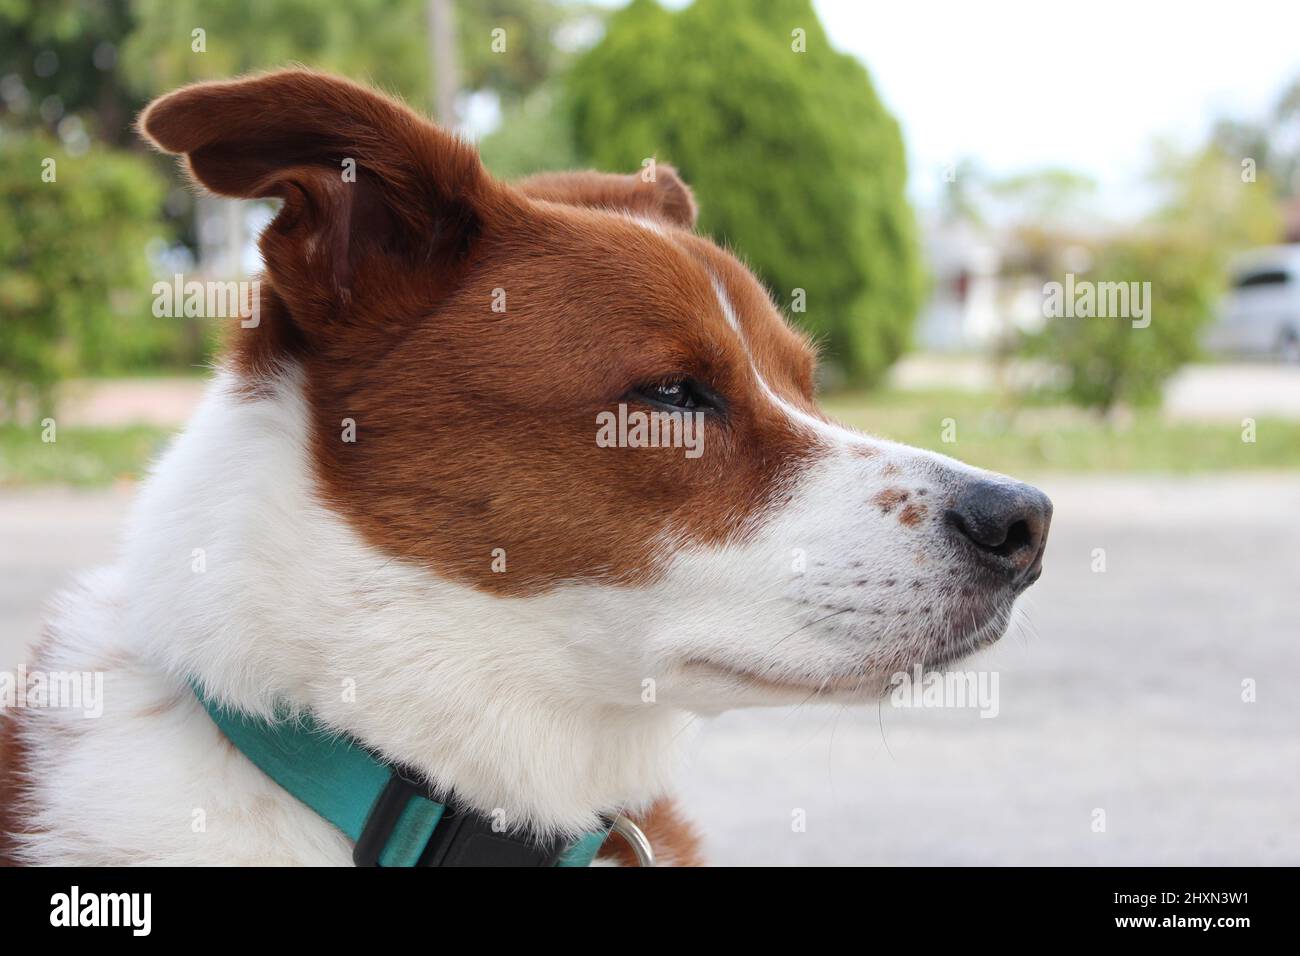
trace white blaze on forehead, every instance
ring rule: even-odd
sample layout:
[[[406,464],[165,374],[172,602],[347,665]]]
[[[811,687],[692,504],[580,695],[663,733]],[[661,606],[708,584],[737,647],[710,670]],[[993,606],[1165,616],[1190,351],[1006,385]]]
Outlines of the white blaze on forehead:
[[[749,351],[747,339],[741,329],[734,309],[721,283],[716,276],[712,276],[712,284],[722,312],[728,324],[737,334],[746,353],[750,357],[751,365],[753,365],[752,355]],[[766,387],[755,366],[754,371],[760,382]]]
[[[849,429],[825,421],[806,412],[782,397],[769,385],[758,368],[742,325],[723,284],[716,274],[710,273],[710,279],[724,319],[736,335],[762,394],[791,421],[797,424],[821,441],[835,448],[845,449],[868,447],[879,450],[890,449],[909,451],[915,450],[887,440],[871,438]],[[671,232],[662,222],[632,212],[616,212],[620,217],[680,248]]]
[[[832,444],[876,445],[877,443],[848,429],[832,424],[807,413],[777,394],[763,377],[754,360],[753,354],[734,308],[720,280],[713,275],[712,284],[724,317],[731,328],[736,332],[756,380],[764,396],[776,406],[788,418],[814,434],[819,438]]]
[[[667,231],[662,223],[649,217],[630,212],[620,212],[616,213],[628,221],[663,238],[669,238]]]
[[[943,465],[955,474],[968,475],[984,475],[988,473],[941,454],[885,439],[869,436],[848,428],[828,422],[804,411],[775,392],[763,377],[756,364],[743,328],[720,280],[714,275],[712,281],[715,293],[726,321],[735,331],[763,395],[790,420],[804,428],[834,450],[849,453],[866,449],[887,455],[885,459],[898,462],[922,460]],[[857,468],[860,464],[852,454],[847,454],[842,458],[847,467]]]
[[[736,334],[749,363],[755,379],[765,397],[788,417],[822,440],[832,444],[844,445],[848,444],[873,445],[877,443],[859,434],[824,421],[805,412],[778,395],[764,379],[754,360],[753,354],[734,308],[720,279],[715,274],[710,274],[711,282],[722,313],[728,325]],[[620,212],[622,218],[678,246],[663,224],[634,213]]]

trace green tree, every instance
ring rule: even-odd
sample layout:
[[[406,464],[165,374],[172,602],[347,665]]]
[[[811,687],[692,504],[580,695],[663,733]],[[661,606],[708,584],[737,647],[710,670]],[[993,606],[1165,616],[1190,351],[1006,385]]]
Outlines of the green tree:
[[[1042,333],[1027,340],[1026,349],[1061,366],[1065,372],[1064,392],[1072,401],[1108,414],[1116,405],[1158,405],[1164,383],[1182,365],[1197,356],[1200,336],[1214,317],[1215,304],[1225,289],[1227,261],[1234,254],[1251,246],[1277,241],[1281,231],[1280,218],[1267,177],[1257,182],[1243,181],[1238,161],[1213,144],[1189,156],[1166,150],[1157,157],[1152,183],[1165,193],[1163,202],[1140,230],[1091,243],[1092,267],[1077,276],[1077,280],[1149,284],[1149,325],[1136,328],[1128,318],[1051,318]],[[1058,253],[1071,243],[1080,248],[1088,243],[1078,239],[1067,242],[1058,235],[1051,245]],[[1046,272],[1058,278],[1066,271],[1059,254]]]
[[[988,199],[1012,225],[1031,223],[1038,226],[1068,221],[1083,212],[1087,201],[1096,192],[1096,182],[1089,177],[1071,170],[1053,167],[1045,167],[1000,178],[988,180],[986,184]]]
[[[374,84],[402,96],[418,108],[430,110],[429,39],[425,0],[351,0],[346,4],[321,3],[317,0],[231,0],[218,4],[195,0],[132,0],[132,10],[137,24],[122,53],[127,75],[135,88],[154,95],[193,80],[216,79],[300,62]],[[508,100],[523,96],[550,75],[558,56],[552,35],[576,13],[552,0],[485,0],[456,4],[456,28],[462,87],[468,89],[492,88]],[[202,52],[196,51],[195,29],[202,30]],[[493,46],[495,28],[505,31]]]
[[[404,96],[418,106],[427,107],[429,86],[426,21],[423,3],[418,0],[354,0],[347,4],[320,3],[316,0],[278,0],[272,4],[255,0],[236,0],[215,4],[194,0],[132,0],[136,25],[121,54],[125,75],[134,88],[153,96],[188,82],[207,79],[225,79],[246,72],[303,63],[373,83]]]
[[[1194,241],[1171,232],[1123,237],[1097,247],[1092,267],[1076,276],[1076,283],[1126,283],[1131,290],[1148,290],[1141,319],[1131,298],[1128,317],[1059,317],[1050,319],[1042,333],[1030,339],[1025,349],[1064,368],[1063,392],[1072,402],[1108,415],[1117,405],[1144,406],[1159,404],[1164,382],[1185,363],[1196,356],[1199,335],[1211,317],[1222,284],[1209,249]]]
[[[1188,154],[1166,147],[1159,151],[1151,177],[1154,186],[1162,187],[1164,200],[1153,218],[1156,223],[1187,235],[1208,250],[1218,267],[1222,267],[1229,256],[1248,247],[1280,241],[1282,229],[1281,214],[1276,203],[1277,187],[1270,173],[1258,169],[1253,179],[1244,177],[1239,158],[1212,142],[1198,152]]]
[[[185,353],[186,340],[171,320],[153,318],[148,305],[152,281],[144,249],[162,231],[154,219],[165,187],[150,165],[136,157],[100,148],[74,158],[48,137],[8,131],[0,139],[0,344],[0,407],[11,417],[20,402],[32,402],[39,412],[50,411],[55,382],[74,371],[114,372],[167,360],[177,362],[196,357]]]
[[[797,302],[796,289],[806,290],[806,313],[793,315],[822,341],[828,356],[852,383],[874,382],[905,349],[922,290],[913,214],[904,197],[906,167],[900,129],[877,98],[866,69],[852,57],[833,51],[808,0],[699,0],[687,9],[670,13],[651,0],[637,0],[611,18],[605,38],[574,65],[567,87],[576,144],[594,165],[611,170],[638,169],[648,156],[676,164],[701,201],[701,229],[740,252],[785,305]]]
[[[43,126],[52,132],[66,119],[88,122],[90,135],[121,146],[134,138],[129,125],[144,99],[122,88],[118,80],[118,58],[120,45],[132,26],[129,0],[4,0],[0,5],[0,73],[7,81],[0,107],[7,123],[26,126]]]
[[[480,0],[476,2],[457,4],[456,13],[462,87],[472,90],[492,89],[507,103],[518,101],[556,75],[566,58],[566,53],[556,41],[560,31],[577,18],[594,15],[586,6],[572,3],[561,4],[550,0]]]
[[[1286,86],[1278,97],[1270,114],[1260,121],[1228,117],[1217,120],[1211,135],[1211,145],[1224,155],[1241,164],[1254,166],[1257,173],[1266,174],[1273,190],[1282,199],[1300,196],[1300,76]]]
[[[536,172],[580,168],[586,161],[580,156],[574,143],[571,123],[552,84],[546,84],[507,110],[500,126],[478,144],[483,161],[494,174],[506,178],[519,178]]]

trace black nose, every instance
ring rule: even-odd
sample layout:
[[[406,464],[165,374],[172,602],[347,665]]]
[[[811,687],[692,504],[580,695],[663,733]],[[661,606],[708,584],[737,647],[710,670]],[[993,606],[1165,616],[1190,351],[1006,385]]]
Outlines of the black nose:
[[[960,492],[946,516],[951,526],[996,564],[1019,576],[1037,575],[1041,568],[1041,558],[1052,515],[1052,503],[1046,495],[1030,485],[1008,480],[999,481],[982,479],[971,482]]]

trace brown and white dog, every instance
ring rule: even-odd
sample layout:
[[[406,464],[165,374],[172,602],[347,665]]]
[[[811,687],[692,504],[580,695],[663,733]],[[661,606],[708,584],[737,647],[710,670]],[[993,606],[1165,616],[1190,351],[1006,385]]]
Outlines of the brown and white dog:
[[[654,178],[566,172],[508,184],[489,176],[473,149],[392,100],[344,80],[300,70],[184,88],[151,104],[139,126],[159,149],[183,155],[194,180],[221,196],[284,200],[261,242],[266,268],[258,326],[240,330],[199,411],[146,481],[129,520],[121,560],[64,595],[31,668],[105,672],[103,717],[29,708],[7,722],[5,852],[19,863],[348,864],[350,842],[227,745],[185,681],[195,677],[230,706],[270,717],[286,702],[420,772],[477,808],[547,832],[584,831],[613,810],[630,809],[668,862],[695,862],[697,842],[668,799],[676,740],[692,714],[808,700],[871,701],[896,671],[948,663],[1002,636],[1016,598],[1038,576],[1052,505],[1039,491],[934,454],[861,435],[827,421],[814,400],[814,353],[742,263],[692,231],[696,209],[690,190],[662,164]],[[674,447],[603,447],[597,422],[628,410],[700,416],[701,454]]]

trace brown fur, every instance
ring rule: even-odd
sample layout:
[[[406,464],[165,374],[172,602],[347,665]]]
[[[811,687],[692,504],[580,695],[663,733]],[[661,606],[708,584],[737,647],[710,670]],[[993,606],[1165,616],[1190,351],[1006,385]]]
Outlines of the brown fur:
[[[23,710],[18,709],[11,711],[0,711],[0,867],[21,865],[16,857],[16,834],[30,832],[34,827],[29,818],[30,808],[27,793],[29,776],[32,772],[31,756],[28,745],[23,736],[24,724],[27,719]],[[57,630],[47,623],[37,640],[27,651],[26,666],[33,669],[54,670],[49,664],[58,639]],[[43,722],[47,728],[60,725]]]
[[[303,70],[183,89],[154,103],[140,125],[159,147],[184,154],[194,178],[224,195],[284,197],[286,206],[261,241],[273,294],[264,294],[261,327],[236,332],[235,361],[252,378],[287,357],[303,364],[314,421],[313,449],[322,495],[373,544],[449,578],[502,594],[533,593],[565,580],[644,581],[663,564],[653,547],[671,530],[682,543],[720,544],[781,496],[782,478],[815,450],[812,440],[763,399],[744,345],[726,323],[713,290],[714,276],[728,289],[755,364],[775,391],[812,413],[812,354],[743,266],[677,225],[693,222],[694,201],[670,167],[660,166],[654,183],[593,173],[547,175],[513,187],[489,177],[472,149],[393,102],[348,82]],[[704,457],[686,460],[681,448],[608,449],[596,446],[597,413],[615,410],[633,388],[684,376],[700,379],[726,398],[726,413],[706,421]],[[610,207],[659,218],[664,236],[604,210]],[[341,162],[357,159],[357,183],[342,183]],[[508,574],[492,573],[494,549],[505,549]],[[356,442],[342,441],[344,420],[355,421]],[[498,289],[506,295],[505,313],[491,309]]]
[[[899,505],[904,503],[910,498],[910,493],[906,490],[895,488],[890,488],[877,493],[872,499],[873,503],[877,505],[883,513],[890,513]]]
[[[693,228],[698,212],[693,195],[672,166],[658,164],[654,172],[654,179],[647,180],[638,175],[628,176],[591,171],[547,173],[530,176],[516,185],[519,189],[533,198],[564,204],[623,211],[652,218],[661,219],[681,227]]]
[[[928,512],[928,508],[924,505],[914,503],[910,503],[904,508],[899,517],[899,521],[904,525],[910,527],[916,526],[925,517]]]
[[[13,834],[23,828],[22,813],[26,767],[26,750],[18,734],[18,725],[20,718],[16,713],[0,712],[0,866],[15,866]]]
[[[669,798],[657,801],[643,813],[627,815],[641,829],[651,844],[658,865],[699,867],[704,865],[700,837],[692,824],[682,814],[676,803]],[[630,845],[618,834],[611,834],[597,858],[626,866],[637,866],[636,857]]]

